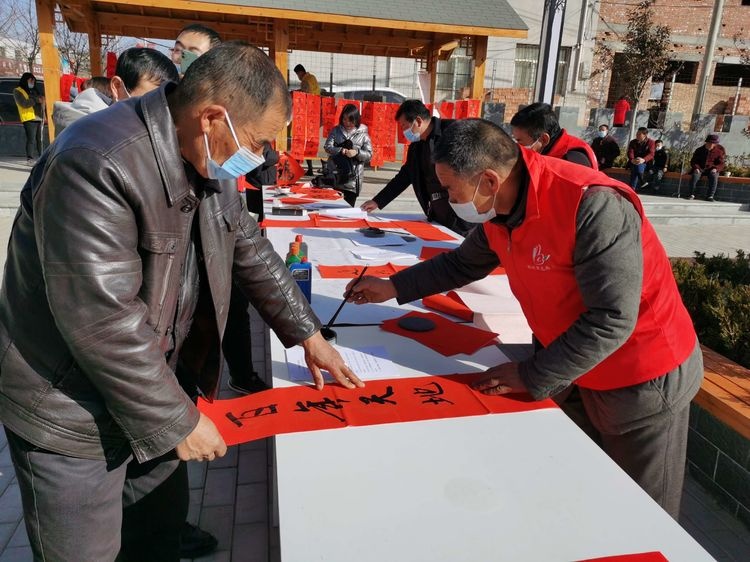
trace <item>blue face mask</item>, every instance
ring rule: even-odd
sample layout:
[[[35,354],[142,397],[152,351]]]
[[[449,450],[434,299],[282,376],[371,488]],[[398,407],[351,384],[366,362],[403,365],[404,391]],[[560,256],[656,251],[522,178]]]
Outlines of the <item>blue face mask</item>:
[[[410,142],[417,142],[421,140],[421,136],[420,133],[416,133],[412,131],[413,123],[412,126],[407,129],[403,131],[404,137]]]
[[[225,113],[228,125],[232,135],[239,149],[227,159],[224,163],[220,165],[212,159],[209,146],[207,133],[203,133],[207,156],[206,166],[209,179],[220,180],[229,180],[236,179],[245,175],[265,162],[264,158],[254,153],[240,144],[230,119],[227,112]]]
[[[608,132],[609,131],[600,131],[599,130],[598,135],[601,138],[605,138],[607,136]]]

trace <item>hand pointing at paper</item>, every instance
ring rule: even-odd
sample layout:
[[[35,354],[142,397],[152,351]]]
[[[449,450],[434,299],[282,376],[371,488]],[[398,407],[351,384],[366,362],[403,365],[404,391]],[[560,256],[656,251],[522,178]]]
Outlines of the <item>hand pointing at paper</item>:
[[[364,387],[364,383],[351,370],[345,363],[338,351],[328,344],[319,331],[301,343],[305,351],[305,358],[307,365],[311,372],[316,387],[320,390],[324,387],[324,381],[321,369],[328,371],[335,380],[346,388]]]
[[[370,276],[365,276],[360,280],[353,280],[348,283],[346,287],[344,297],[347,298],[347,302],[352,302],[356,304],[379,303],[397,297],[397,292],[392,282],[388,279],[382,279]]]

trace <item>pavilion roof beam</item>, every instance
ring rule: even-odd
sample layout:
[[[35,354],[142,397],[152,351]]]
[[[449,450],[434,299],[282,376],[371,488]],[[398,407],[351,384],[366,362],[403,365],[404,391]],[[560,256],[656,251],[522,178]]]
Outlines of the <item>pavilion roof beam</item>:
[[[214,14],[233,14],[271,18],[327,23],[337,23],[367,27],[367,26],[390,29],[407,25],[407,22],[395,20],[284,9],[262,7],[244,6],[188,0],[136,0],[138,4],[146,7],[183,9],[199,12],[206,12]],[[445,33],[454,35],[476,35],[526,38],[528,34],[526,30],[432,23],[424,22],[408,22],[409,30]],[[125,0],[95,0],[93,4],[126,4]]]

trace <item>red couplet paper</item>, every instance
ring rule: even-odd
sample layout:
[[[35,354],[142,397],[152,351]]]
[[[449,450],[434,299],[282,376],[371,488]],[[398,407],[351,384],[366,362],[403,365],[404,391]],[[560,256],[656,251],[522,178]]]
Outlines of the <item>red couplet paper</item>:
[[[521,412],[557,407],[551,400],[534,401],[527,395],[486,396],[473,390],[469,385],[483,373],[463,374],[368,381],[365,388],[346,389],[336,384],[328,384],[321,392],[310,386],[299,386],[269,390],[234,399],[209,402],[200,398],[198,402],[199,410],[212,419],[228,446],[280,434],[338,428],[481,415]]]
[[[310,187],[298,184],[291,187],[291,191],[292,193],[319,200],[338,200],[343,198],[342,194],[334,189]]]
[[[450,356],[458,354],[473,354],[483,347],[493,344],[498,334],[463,324],[457,323],[434,313],[413,311],[401,317],[420,317],[428,319],[435,323],[435,328],[426,332],[418,332],[406,330],[397,325],[400,318],[386,320],[381,323],[381,329],[412,339],[446,356]]]
[[[426,241],[454,241],[455,239],[453,235],[448,234],[437,228],[433,225],[425,222],[411,221],[397,221],[399,227],[407,231],[414,236]]]
[[[425,307],[454,316],[466,321],[472,321],[474,313],[461,299],[456,292],[451,291],[444,295],[440,294],[429,296],[422,299],[422,303]]]
[[[322,278],[331,279],[352,279],[358,277],[365,266],[353,265],[319,265],[317,266]],[[377,277],[386,278],[395,273],[390,263],[387,264],[374,266],[368,266],[367,273],[372,276]]]
[[[278,200],[283,204],[288,205],[292,205],[314,203],[318,201],[316,199],[301,197],[283,197]]]
[[[304,170],[296,159],[292,158],[290,154],[285,151],[280,157],[277,166],[277,185],[284,186],[295,184],[304,174]]]
[[[367,222],[363,219],[341,219],[333,217],[321,216],[317,213],[312,215],[315,227],[324,228],[362,228],[367,226]]]
[[[655,552],[639,553],[610,556],[599,558],[590,559],[579,561],[582,562],[669,562],[665,556],[659,552]]]

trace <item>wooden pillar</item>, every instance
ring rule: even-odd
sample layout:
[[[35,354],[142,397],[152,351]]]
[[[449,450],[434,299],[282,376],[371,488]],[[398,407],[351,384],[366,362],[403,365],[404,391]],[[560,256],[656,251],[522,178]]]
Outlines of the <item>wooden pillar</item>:
[[[55,4],[54,0],[35,0],[42,62],[45,91],[46,119],[48,123],[50,142],[54,137],[54,127],[51,119],[53,103],[60,100],[60,84],[61,70],[60,57],[54,41],[54,10]]]
[[[473,38],[474,44],[474,74],[470,94],[470,98],[483,100],[484,96],[484,82],[488,43],[488,36],[476,36]]]
[[[437,73],[438,51],[431,49],[429,50],[427,69],[430,76],[430,82],[428,103],[435,103],[435,98],[437,82]]]
[[[91,77],[104,75],[102,63],[102,54],[101,50],[102,46],[100,27],[98,22],[92,21],[88,33],[89,45],[90,63]]]
[[[286,81],[288,70],[289,27],[288,20],[275,19],[273,22],[273,40],[269,49],[269,55],[274,61]],[[288,138],[287,127],[284,127],[277,137],[276,145],[276,149],[281,152],[287,150],[288,146]]]

